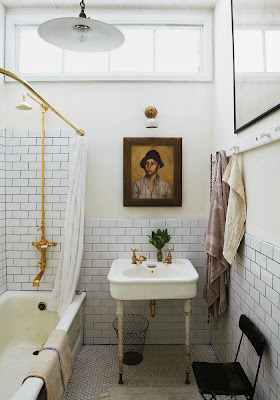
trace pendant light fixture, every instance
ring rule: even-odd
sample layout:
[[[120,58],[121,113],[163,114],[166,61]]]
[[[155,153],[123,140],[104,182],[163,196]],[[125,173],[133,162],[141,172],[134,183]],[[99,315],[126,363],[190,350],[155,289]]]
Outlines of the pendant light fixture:
[[[81,11],[78,17],[69,17],[53,19],[45,22],[38,27],[38,33],[41,38],[52,45],[65,49],[80,52],[99,52],[112,50],[121,46],[125,40],[123,33],[115,27],[109,24],[91,19],[86,17],[84,0],[80,2]]]

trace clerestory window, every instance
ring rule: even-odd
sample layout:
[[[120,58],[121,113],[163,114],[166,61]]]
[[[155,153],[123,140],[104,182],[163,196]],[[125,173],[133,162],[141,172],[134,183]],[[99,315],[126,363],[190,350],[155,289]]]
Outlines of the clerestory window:
[[[185,19],[181,18],[163,21],[151,21],[144,23],[137,18],[138,22],[122,23],[115,24],[125,34],[125,42],[123,46],[112,51],[99,53],[79,53],[61,49],[51,45],[42,40],[37,33],[39,23],[24,21],[23,17],[9,16],[6,27],[9,31],[14,30],[13,40],[10,35],[7,43],[6,64],[8,69],[30,81],[35,80],[40,81],[49,80],[122,80],[173,81],[208,81],[212,79],[211,15],[200,17],[196,16]]]

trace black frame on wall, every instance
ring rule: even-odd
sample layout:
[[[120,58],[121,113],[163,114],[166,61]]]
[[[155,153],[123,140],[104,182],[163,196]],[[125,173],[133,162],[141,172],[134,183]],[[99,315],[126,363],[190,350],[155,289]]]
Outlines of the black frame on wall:
[[[280,102],[274,106],[270,108],[263,113],[259,115],[255,118],[249,121],[240,127],[237,128],[236,113],[236,90],[235,86],[236,80],[235,67],[234,46],[234,25],[233,8],[233,4],[234,0],[231,0],[231,11],[232,33],[232,39],[233,61],[233,80],[234,102],[234,133],[238,133],[243,130],[254,124],[280,108]]]

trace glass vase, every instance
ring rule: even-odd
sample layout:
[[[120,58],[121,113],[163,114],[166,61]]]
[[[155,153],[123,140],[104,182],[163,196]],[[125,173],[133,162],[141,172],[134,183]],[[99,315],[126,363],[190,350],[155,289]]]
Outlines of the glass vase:
[[[158,262],[162,262],[162,252],[163,251],[159,250],[157,252],[157,258]]]

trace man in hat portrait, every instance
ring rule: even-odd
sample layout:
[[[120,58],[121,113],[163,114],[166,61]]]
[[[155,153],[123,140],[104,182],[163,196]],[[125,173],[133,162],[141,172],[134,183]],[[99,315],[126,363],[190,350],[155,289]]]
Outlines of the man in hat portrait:
[[[140,165],[145,171],[145,175],[141,178],[133,183],[131,193],[132,199],[173,199],[173,195],[170,187],[168,183],[161,179],[159,175],[157,174],[159,169],[164,167],[164,164],[161,159],[160,155],[155,149],[148,151],[144,158],[141,160]]]

